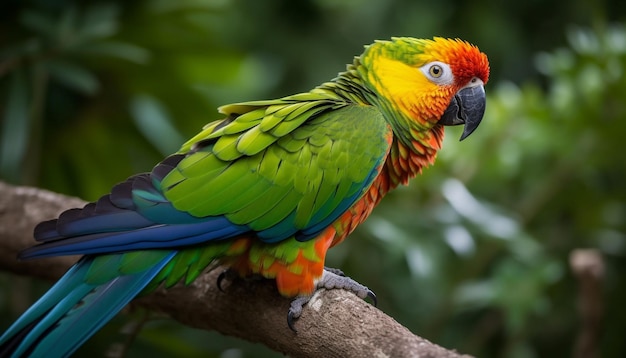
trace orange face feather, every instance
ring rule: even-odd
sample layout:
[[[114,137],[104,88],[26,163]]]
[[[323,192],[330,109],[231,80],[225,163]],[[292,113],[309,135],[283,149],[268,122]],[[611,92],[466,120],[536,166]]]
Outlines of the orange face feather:
[[[363,57],[363,63],[367,77],[374,90],[388,100],[392,106],[417,123],[425,125],[423,129],[428,130],[441,116],[447,107],[455,93],[475,78],[487,84],[489,76],[489,65],[486,55],[475,46],[461,40],[455,39],[434,38],[433,40],[422,40],[410,38],[396,38],[391,41],[380,41],[370,46]],[[452,72],[449,82],[439,84],[426,77],[420,68],[435,61],[448,65]]]
[[[434,40],[425,40],[426,44],[423,55],[419,57],[425,62],[440,61],[449,64],[452,69],[455,79],[455,83],[462,86],[476,76],[486,84],[489,77],[489,63],[486,55],[480,51],[477,47],[462,40],[454,39],[435,38]]]

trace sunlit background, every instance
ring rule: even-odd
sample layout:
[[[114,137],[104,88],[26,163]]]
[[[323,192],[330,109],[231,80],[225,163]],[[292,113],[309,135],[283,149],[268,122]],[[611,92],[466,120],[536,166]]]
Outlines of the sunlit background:
[[[459,37],[476,44],[490,57],[492,74],[488,87],[487,111],[481,127],[466,141],[457,142],[462,128],[450,128],[437,164],[410,184],[389,195],[352,237],[329,254],[329,263],[376,291],[380,308],[415,333],[445,347],[481,357],[536,357],[581,356],[581,331],[598,338],[590,344],[604,357],[626,356],[626,153],[626,10],[620,1],[499,1],[353,0],[165,0],[119,1],[4,0],[0,5],[0,179],[11,183],[36,186],[93,201],[131,174],[148,170],[209,121],[220,118],[215,108],[224,103],[269,98],[305,91],[336,76],[368,42],[393,36]],[[129,351],[129,356],[175,357],[272,357],[281,356],[258,345],[188,328],[163,318],[150,320]],[[2,274],[0,278],[0,330],[6,328],[50,283]],[[570,256],[578,248],[603,261],[598,276],[602,299],[592,302],[600,314],[585,322],[578,305],[590,295],[570,268]],[[122,327],[143,317],[141,313],[121,315],[77,352],[77,356],[103,356],[126,339]]]

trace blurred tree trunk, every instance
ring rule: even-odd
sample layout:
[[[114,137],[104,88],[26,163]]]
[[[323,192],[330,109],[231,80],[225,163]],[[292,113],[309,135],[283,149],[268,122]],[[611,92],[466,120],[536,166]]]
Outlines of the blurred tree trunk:
[[[240,280],[224,283],[224,293],[219,290],[215,283],[220,270],[216,269],[202,276],[189,286],[178,286],[168,290],[161,290],[135,301],[132,305],[139,305],[162,312],[188,326],[208,330],[216,330],[224,334],[239,337],[249,341],[262,343],[275,350],[293,357],[463,357],[453,351],[449,351],[413,334],[407,329],[379,310],[348,292],[341,290],[323,291],[315,295],[296,323],[297,333],[292,332],[287,326],[286,315],[290,301],[278,295],[274,285],[270,280],[252,282]],[[0,269],[24,275],[48,279],[58,279],[77,257],[64,257],[18,262],[15,257],[18,251],[33,244],[32,233],[34,226],[40,221],[56,217],[62,210],[85,205],[82,200],[33,188],[13,186],[0,182]]]

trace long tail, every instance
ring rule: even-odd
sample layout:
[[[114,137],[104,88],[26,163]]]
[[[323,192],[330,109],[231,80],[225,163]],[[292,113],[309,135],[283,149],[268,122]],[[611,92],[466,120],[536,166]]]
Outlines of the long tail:
[[[151,251],[147,261],[146,256],[129,258],[127,254],[112,254],[103,257],[85,256],[76,264],[43,296],[22,315],[0,338],[0,357],[21,357],[25,356],[42,357],[66,357],[72,353],[146,287],[146,286],[175,255],[177,251]]]

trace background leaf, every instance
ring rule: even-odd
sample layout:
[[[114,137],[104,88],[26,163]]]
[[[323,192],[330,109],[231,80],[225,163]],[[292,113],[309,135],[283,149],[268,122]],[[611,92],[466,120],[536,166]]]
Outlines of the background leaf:
[[[151,143],[155,147],[160,151],[163,156],[166,156],[177,151],[184,139],[173,126],[170,119],[162,105],[157,100],[152,97],[144,95],[137,95],[131,103],[131,111],[134,120],[138,128],[141,132]]]
[[[10,180],[17,180],[19,177],[21,165],[26,156],[31,119],[29,115],[30,109],[30,101],[28,89],[26,82],[25,75],[21,72],[15,71],[11,76],[2,123],[2,139],[0,143],[0,173],[2,177],[6,177]]]
[[[76,91],[81,94],[88,95],[93,95],[99,90],[99,82],[95,75],[84,68],[69,62],[55,60],[46,62],[45,67],[52,77],[55,80],[66,87]]]

